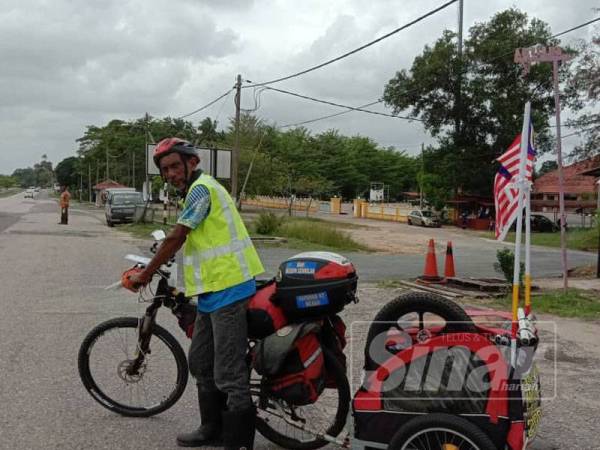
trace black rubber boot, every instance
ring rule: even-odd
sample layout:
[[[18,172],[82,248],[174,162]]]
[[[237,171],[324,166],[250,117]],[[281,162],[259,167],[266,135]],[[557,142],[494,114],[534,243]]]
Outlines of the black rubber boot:
[[[225,408],[226,400],[226,396],[219,391],[209,392],[202,392],[198,391],[198,398],[201,420],[201,425],[193,432],[181,434],[177,436],[177,445],[184,447],[222,446],[223,442],[222,432],[223,428],[222,423],[222,415]]]
[[[244,410],[234,411],[225,411],[223,414],[223,438],[225,450],[253,450],[255,432],[256,410],[252,407]]]

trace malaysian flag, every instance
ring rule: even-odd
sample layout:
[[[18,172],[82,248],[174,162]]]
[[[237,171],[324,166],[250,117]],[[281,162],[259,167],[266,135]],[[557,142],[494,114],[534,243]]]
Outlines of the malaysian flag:
[[[495,235],[498,240],[504,240],[509,229],[517,216],[518,210],[518,189],[515,184],[518,178],[520,154],[521,133],[515,139],[506,152],[496,159],[500,164],[494,183],[494,194],[496,215],[495,226]],[[528,181],[532,181],[533,168],[536,154],[533,142],[533,128],[530,122],[529,131],[529,139],[526,164],[525,169],[525,176]]]

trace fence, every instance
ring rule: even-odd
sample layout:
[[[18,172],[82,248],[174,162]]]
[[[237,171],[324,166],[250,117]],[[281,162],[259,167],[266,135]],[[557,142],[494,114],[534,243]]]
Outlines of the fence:
[[[283,197],[260,196],[256,196],[251,198],[245,198],[242,202],[243,205],[259,207],[260,208],[283,209],[289,209],[289,198]],[[315,213],[319,210],[321,202],[315,199],[307,198],[295,198],[292,203],[292,210],[306,212],[307,210],[311,213]]]
[[[407,217],[409,213],[413,208],[408,204],[374,204],[361,200],[356,199],[353,206],[354,212],[354,217],[368,218],[370,219],[392,221],[403,223],[407,223]]]

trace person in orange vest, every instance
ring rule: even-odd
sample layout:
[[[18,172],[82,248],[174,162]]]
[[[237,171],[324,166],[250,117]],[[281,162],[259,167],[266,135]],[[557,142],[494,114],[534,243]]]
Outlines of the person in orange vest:
[[[68,224],[68,213],[69,203],[71,196],[68,190],[68,186],[64,186],[60,198],[61,216],[61,220],[60,224]]]

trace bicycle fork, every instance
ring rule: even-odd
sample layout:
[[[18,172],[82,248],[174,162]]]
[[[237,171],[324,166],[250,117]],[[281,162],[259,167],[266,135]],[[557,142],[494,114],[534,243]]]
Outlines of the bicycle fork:
[[[150,346],[150,342],[155,321],[156,310],[151,311],[146,311],[145,315],[139,320],[138,333],[138,341],[136,347],[134,358],[125,372],[129,375],[138,375],[140,369],[144,363],[147,355],[151,354]]]

